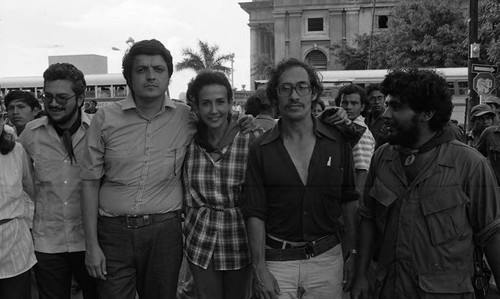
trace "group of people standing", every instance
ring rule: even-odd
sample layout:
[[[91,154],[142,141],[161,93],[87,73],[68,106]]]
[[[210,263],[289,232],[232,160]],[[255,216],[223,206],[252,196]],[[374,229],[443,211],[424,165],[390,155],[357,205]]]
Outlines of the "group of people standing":
[[[0,298],[28,298],[30,270],[33,266],[41,298],[69,298],[72,276],[79,283],[85,298],[176,298],[179,269],[185,255],[193,277],[198,298],[339,298],[348,290],[356,298],[428,298],[473,298],[474,247],[482,247],[496,279],[500,279],[500,195],[491,166],[477,151],[455,140],[447,128],[453,105],[445,80],[430,70],[392,71],[380,85],[364,89],[353,85],[342,87],[336,100],[341,109],[328,108],[316,117],[311,112],[323,89],[315,68],[295,59],[282,60],[272,71],[264,93],[257,95],[259,127],[252,118],[236,118],[232,113],[232,88],[225,74],[209,70],[198,73],[187,89],[189,106],[172,101],[166,93],[173,68],[171,53],[157,39],[136,42],[123,58],[123,73],[130,91],[124,100],[100,108],[92,117],[82,111],[86,84],[82,72],[67,62],[50,65],[44,74],[43,104],[47,115],[26,123],[18,139],[1,129],[0,141]],[[29,220],[28,198],[35,202],[34,220]],[[377,262],[375,280],[368,277],[374,258]],[[273,108],[281,115],[278,121],[272,119]],[[33,222],[32,236],[28,227]]]

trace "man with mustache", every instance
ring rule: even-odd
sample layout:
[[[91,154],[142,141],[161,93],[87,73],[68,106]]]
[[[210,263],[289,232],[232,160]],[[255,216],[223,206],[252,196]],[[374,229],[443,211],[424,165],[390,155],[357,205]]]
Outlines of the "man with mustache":
[[[384,104],[385,96],[380,90],[380,84],[369,84],[366,88],[366,93],[369,99],[370,105],[365,121],[368,126],[369,130],[371,131],[376,142],[375,148],[377,148],[381,145],[387,142],[387,132],[382,115],[385,109]]]
[[[451,94],[444,78],[429,70],[410,69],[391,71],[381,84],[381,90],[386,96],[385,103],[387,107],[382,116],[388,128],[388,143],[378,148],[373,157],[365,187],[363,203],[360,207],[361,222],[359,226],[356,280],[350,298],[475,298],[472,277],[474,273],[474,251],[476,246],[483,249],[498,285],[500,278],[500,196],[494,175],[487,161],[477,151],[458,141],[445,128],[450,118],[453,107]],[[374,294],[370,289],[366,273],[376,247],[380,247]]]
[[[89,115],[81,112],[86,88],[86,84],[83,73],[71,64],[65,63],[51,64],[44,74],[44,91],[42,98],[47,116],[29,122],[18,140],[26,150],[33,163],[34,169],[35,197],[35,208],[33,228],[33,236],[36,257],[38,261],[34,269],[41,299],[69,299],[71,295],[71,282],[73,275],[83,291],[83,298],[97,298],[96,284],[85,269],[85,244],[81,213],[81,182],[80,175],[83,150],[85,145],[84,138],[90,123]]]
[[[275,126],[256,139],[250,149],[244,190],[245,194],[242,210],[246,220],[254,277],[253,293],[255,298],[303,298],[342,298],[343,256],[355,255],[353,235],[357,218],[356,210],[359,194],[355,188],[352,150],[348,142],[337,128],[324,124],[311,114],[312,101],[320,96],[323,89],[315,69],[295,58],[280,62],[272,72],[266,91],[268,97],[279,110],[281,118]],[[349,282],[349,276],[346,272],[345,280]]]

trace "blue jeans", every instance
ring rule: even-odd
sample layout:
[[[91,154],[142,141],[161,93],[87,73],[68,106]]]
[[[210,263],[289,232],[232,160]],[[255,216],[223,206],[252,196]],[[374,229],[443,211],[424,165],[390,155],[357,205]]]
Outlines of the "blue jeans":
[[[181,217],[178,215],[162,222],[136,228],[128,228],[121,224],[110,223],[99,218],[98,225],[98,240],[105,257],[107,271],[106,280],[98,280],[98,289],[100,298],[113,299],[134,299],[137,291],[140,298],[155,299],[175,299],[176,295],[179,272],[182,260],[182,248],[183,244],[181,222]]]
[[[2,279],[0,279],[0,298],[19,299],[31,299],[31,269],[25,272],[13,277]]]
[[[70,299],[71,293],[71,285],[73,274],[82,291],[84,299],[92,299],[97,298],[96,280],[89,276],[85,266],[85,252],[58,253],[52,254],[38,252],[34,251],[38,262],[34,267],[34,270],[38,287],[40,299]]]

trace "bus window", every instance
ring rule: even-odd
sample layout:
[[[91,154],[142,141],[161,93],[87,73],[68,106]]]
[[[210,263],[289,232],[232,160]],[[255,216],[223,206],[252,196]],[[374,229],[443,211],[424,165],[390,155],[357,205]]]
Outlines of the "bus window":
[[[459,81],[458,84],[458,93],[461,95],[468,95],[468,82],[466,81]]]
[[[127,93],[127,90],[126,85],[114,85],[113,88],[113,93],[114,97],[126,97]]]
[[[85,98],[90,99],[96,98],[95,89],[95,87],[93,86],[87,86],[86,89],[85,94]]]
[[[111,98],[111,89],[109,85],[105,85],[107,86],[98,86],[97,89],[97,98]]]
[[[452,81],[450,82],[451,81],[447,82],[448,89],[449,89],[452,94],[452,95],[456,95],[457,93],[455,89],[455,82]]]

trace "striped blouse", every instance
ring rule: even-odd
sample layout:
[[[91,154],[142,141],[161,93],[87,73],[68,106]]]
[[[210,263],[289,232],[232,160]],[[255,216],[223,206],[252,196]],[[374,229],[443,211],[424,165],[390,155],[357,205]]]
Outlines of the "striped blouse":
[[[30,171],[28,157],[21,144],[16,142],[14,149],[6,155],[0,155],[0,221],[4,223],[0,223],[0,279],[10,278],[23,273],[30,269],[36,262],[32,238],[29,229],[27,221],[23,218],[28,214],[28,208],[25,200],[27,195],[24,190],[33,195],[33,184]],[[9,219],[13,220],[3,222]]]

